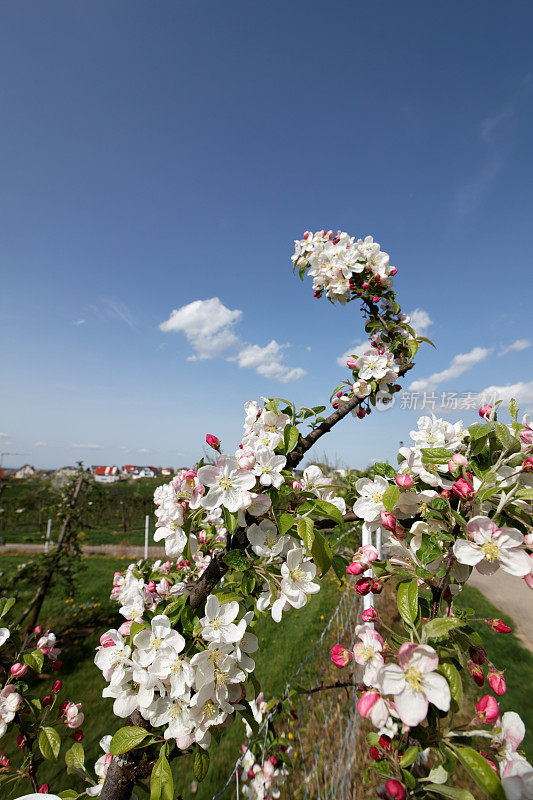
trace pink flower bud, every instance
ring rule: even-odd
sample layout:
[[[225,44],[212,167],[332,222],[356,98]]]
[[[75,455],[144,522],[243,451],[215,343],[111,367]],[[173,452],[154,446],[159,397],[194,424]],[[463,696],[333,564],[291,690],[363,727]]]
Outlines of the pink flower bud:
[[[155,581],[152,580],[147,583],[146,588],[149,593],[153,593],[154,592],[156,588],[156,584]]]
[[[402,488],[406,489],[410,489],[414,483],[413,479],[410,475],[406,474],[398,474],[395,480],[397,485]]]
[[[354,589],[357,594],[361,596],[364,596],[370,593],[372,586],[373,581],[368,578],[360,578],[356,583]]]
[[[529,457],[524,460],[523,464],[522,469],[524,472],[529,473],[533,472],[533,457]]]
[[[56,660],[51,663],[51,666],[54,671],[59,671],[62,665],[62,661],[60,660]]]
[[[45,794],[47,794],[49,791],[49,785],[45,783],[43,783],[38,790],[38,793]]]
[[[490,619],[486,621],[491,627],[495,632],[502,633],[507,633],[512,631],[512,628],[499,619]]]
[[[377,761],[381,760],[381,755],[379,749],[375,746],[371,746],[369,750],[369,755],[372,760]]]
[[[3,767],[8,768],[11,764],[11,760],[5,756],[3,756],[0,760],[0,765]]]
[[[361,620],[366,623],[371,622],[377,619],[378,615],[375,608],[371,607],[364,610],[360,615]]]
[[[481,687],[484,683],[485,679],[483,671],[480,666],[469,660],[468,663],[468,668],[471,674],[473,679],[477,685]]]
[[[488,681],[489,685],[492,690],[495,694],[499,696],[503,696],[506,692],[506,683],[502,672],[497,670],[492,664],[489,668]]]
[[[471,483],[464,478],[460,478],[452,485],[452,489],[453,493],[462,499],[469,500],[473,497],[474,493],[474,489]]]
[[[314,292],[314,297],[318,299],[321,298],[323,292],[318,290]]]
[[[78,729],[71,734],[71,737],[74,741],[79,742],[83,740],[84,739],[84,735],[82,729]]]
[[[126,620],[128,621],[123,622],[118,629],[118,632],[123,636],[128,636],[130,632],[131,628],[132,622],[131,620]]]
[[[43,698],[41,704],[43,708],[48,706],[52,704],[53,700],[52,695],[48,695]]]
[[[364,283],[363,281],[362,288],[363,290],[367,290],[369,288],[369,284],[366,280]]]
[[[211,434],[207,434],[206,437],[206,441],[209,446],[216,450],[220,452],[220,443],[219,438]]]
[[[109,634],[106,633],[101,635],[100,640],[100,645],[105,648],[109,647],[113,647],[115,644],[113,640],[109,635]]]
[[[376,702],[380,699],[380,693],[375,690],[370,690],[362,693],[362,694],[357,703],[357,711],[360,716],[364,718],[367,718]]]
[[[354,657],[353,653],[348,650],[343,646],[339,644],[332,647],[330,653],[331,651],[331,660],[338,668],[342,668],[346,666]]]
[[[27,665],[22,664],[18,662],[13,664],[10,670],[11,674],[16,678],[21,678],[27,673],[28,669]]]
[[[274,755],[272,755],[269,760],[275,767],[278,762],[278,761]]]
[[[381,524],[386,530],[393,531],[395,530],[397,521],[395,516],[391,513],[384,511],[380,511]]]
[[[474,646],[469,649],[469,653],[472,660],[475,664],[479,665],[483,665],[487,660],[487,654],[483,647],[478,646]]]
[[[390,270],[390,274],[393,278],[396,275],[398,271],[397,268],[394,267]]]
[[[367,563],[371,563],[379,559],[379,555],[377,549],[372,545],[365,545],[360,548],[360,551]]]
[[[57,695],[61,690],[63,685],[61,680],[58,680],[54,682],[53,687],[52,689],[53,693]]]
[[[303,239],[306,240],[312,235],[311,231],[305,231],[303,235]]]
[[[35,634],[40,636],[43,632],[43,627],[39,625],[34,628],[34,632]]]
[[[363,573],[367,568],[367,566],[362,564],[359,562],[351,562],[346,568],[346,573],[352,575],[359,575]]]
[[[479,408],[478,412],[479,416],[485,419],[489,420],[491,414],[493,410],[493,406],[486,404]]]
[[[298,491],[299,491],[303,488],[302,487],[300,482],[295,480],[295,481],[292,482],[292,486],[293,490]]]
[[[499,717],[499,707],[497,701],[492,696],[487,694],[482,697],[476,704],[477,717],[480,722],[489,724],[493,724]]]
[[[352,369],[356,369],[357,367],[357,363],[356,359],[352,358],[348,358],[347,361],[347,366]]]
[[[468,466],[468,461],[464,455],[460,453],[456,453],[451,457],[451,462],[459,466]]]
[[[359,419],[363,419],[366,415],[366,411],[364,408],[360,407],[359,407],[356,413],[356,414]]]
[[[406,792],[405,788],[401,782],[395,779],[388,779],[385,784],[385,788],[388,797],[392,800],[405,800],[406,796]]]
[[[383,590],[383,585],[381,581],[374,581],[371,586],[371,590],[372,594],[377,595],[381,594]]]
[[[378,304],[380,298],[378,296],[374,296],[372,299],[372,301],[374,304]]]
[[[440,497],[444,499],[449,499],[451,496],[451,491],[447,489],[443,489],[440,493]]]

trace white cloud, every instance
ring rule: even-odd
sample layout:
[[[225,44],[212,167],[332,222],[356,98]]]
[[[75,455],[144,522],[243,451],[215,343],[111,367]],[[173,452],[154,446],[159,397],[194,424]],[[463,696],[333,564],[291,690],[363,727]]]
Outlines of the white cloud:
[[[95,450],[100,450],[104,448],[100,445],[96,444],[87,444],[73,443],[69,446],[74,449]]]
[[[71,323],[75,326],[80,326],[87,323],[85,319],[79,319]]]
[[[418,335],[423,335],[426,330],[432,325],[432,321],[428,313],[424,309],[417,308],[409,313],[411,320],[410,324]]]
[[[258,345],[247,345],[240,350],[236,358],[239,367],[244,368],[253,368],[257,373],[266,377],[275,379],[285,383],[301,378],[307,372],[303,369],[298,367],[293,368],[289,367],[283,363],[283,355],[282,351],[288,345],[281,345],[273,340],[263,348]]]
[[[37,441],[34,443],[34,447],[43,447],[47,446],[47,443],[43,441]]]
[[[486,358],[492,351],[492,349],[476,347],[467,353],[457,355],[453,357],[449,367],[440,372],[437,372],[427,378],[415,381],[410,385],[409,389],[415,391],[426,390],[444,382],[458,377]]]
[[[524,350],[528,348],[533,344],[530,340],[524,339],[518,339],[510,345],[504,348],[499,354],[501,356],[505,355],[510,352],[515,351],[520,351]]]
[[[211,299],[194,301],[178,309],[174,309],[168,319],[158,326],[164,332],[183,332],[195,353],[187,358],[192,361],[223,357],[230,361],[236,361],[240,367],[253,369],[259,374],[285,383],[299,378],[306,374],[304,369],[290,367],[283,363],[283,349],[289,345],[280,345],[274,340],[264,347],[256,344],[246,344],[234,333],[234,326],[242,318],[242,311],[228,309],[217,296]]]
[[[146,448],[141,448],[137,450],[138,453],[143,454],[147,454],[152,452],[150,449]]]
[[[340,367],[346,367],[347,359],[353,356],[357,357],[363,355],[371,346],[369,340],[361,342],[359,341],[354,342],[343,354],[336,359],[337,363]]]
[[[159,325],[160,330],[164,332],[184,332],[195,353],[188,360],[200,360],[212,358],[220,355],[231,347],[240,346],[240,341],[233,331],[233,327],[242,315],[242,310],[230,310],[217,297],[206,300],[197,300],[172,311],[170,318]]]
[[[522,410],[527,410],[533,408],[533,381],[518,383],[500,386],[494,385],[488,387],[479,393],[480,402],[490,402],[494,403],[498,400],[508,401],[513,397],[521,407],[522,405]]]

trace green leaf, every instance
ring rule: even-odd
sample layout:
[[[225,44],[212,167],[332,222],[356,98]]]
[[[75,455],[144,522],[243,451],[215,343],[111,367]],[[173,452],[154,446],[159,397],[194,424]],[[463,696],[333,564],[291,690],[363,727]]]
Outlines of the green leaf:
[[[411,360],[416,354],[419,348],[419,342],[415,339],[410,339],[407,343],[409,350]]]
[[[430,508],[434,509],[439,511],[444,510],[448,507],[448,502],[445,498],[435,497],[430,503]]]
[[[203,781],[208,773],[210,760],[208,751],[204,750],[199,747],[196,752],[193,764],[193,771],[196,778],[199,782]]]
[[[435,349],[437,349],[435,344],[429,339],[426,337],[422,336],[418,336],[418,341],[423,342],[425,342],[429,344]]]
[[[0,598],[0,618],[6,615],[16,602],[15,598]]]
[[[223,507],[224,524],[229,534],[233,534],[238,526],[238,517],[237,513],[233,513],[229,511],[226,507]]]
[[[150,800],[173,800],[174,794],[174,787],[172,774],[168,760],[166,756],[166,746],[162,747],[158,760],[156,762],[152,771],[150,785]]]
[[[279,517],[278,524],[278,529],[281,536],[285,535],[293,526],[295,522],[295,517],[290,514],[284,513]]]
[[[434,784],[426,784],[424,787],[425,791],[431,792],[435,794],[450,798],[453,800],[475,800],[474,796],[467,790],[454,787],[436,785]]]
[[[147,627],[145,623],[134,620],[130,628],[129,636],[132,642],[136,635]]]
[[[318,531],[315,531],[313,545],[312,543],[311,554],[315,563],[320,571],[322,576],[328,571],[332,563],[332,553],[328,543],[322,533]]]
[[[346,568],[348,565],[348,560],[337,554],[334,554],[332,560],[332,566],[336,576],[342,583],[346,578]]]
[[[299,432],[297,427],[290,425],[286,425],[284,429],[283,435],[284,441],[284,452],[287,453],[291,452],[297,444],[299,439]]]
[[[240,711],[241,715],[246,721],[252,730],[252,735],[254,736],[258,733],[259,727],[257,722],[254,717],[252,709],[248,701],[244,701],[246,702],[242,703],[243,707]]]
[[[508,449],[510,447],[513,438],[507,426],[500,422],[496,421],[495,424],[496,436],[499,442],[500,442],[504,449]]]
[[[239,549],[231,549],[222,558],[223,562],[232,569],[238,571],[244,571],[251,565],[245,553]]]
[[[453,748],[459,760],[476,783],[494,800],[505,800],[505,794],[499,778],[485,758],[475,750],[469,747],[456,746]]]
[[[417,579],[400,583],[398,587],[398,595],[397,597],[398,609],[403,620],[408,626],[413,627],[416,621],[418,613],[418,590]]]
[[[298,535],[302,540],[309,554],[311,555],[312,547],[314,539],[314,522],[307,516],[305,517],[300,517],[297,522],[297,531]]]
[[[400,761],[400,767],[404,768],[410,766],[415,761],[417,756],[420,751],[420,748],[416,746],[412,746],[407,749],[404,753]]]
[[[62,791],[58,795],[58,797],[62,800],[75,800],[80,796],[79,793],[74,790],[70,789]]]
[[[378,733],[374,732],[369,732],[366,736],[366,740],[369,745],[372,746],[378,746],[380,737]]]
[[[23,662],[37,673],[40,674],[42,670],[44,662],[44,657],[41,651],[37,650],[32,651],[23,655]]]
[[[400,497],[401,493],[399,487],[395,485],[390,485],[386,490],[383,496],[382,501],[386,511],[391,512],[398,501]]]
[[[445,448],[421,448],[422,458],[422,463],[433,463],[437,464],[446,463],[451,459],[454,454],[454,452]]]
[[[74,743],[70,749],[65,752],[65,761],[68,768],[68,773],[75,772],[79,772],[84,773],[84,750],[81,743]]]
[[[38,742],[40,751],[45,759],[52,761],[57,760],[61,745],[61,740],[59,735],[55,729],[50,727],[45,727],[40,731]]]
[[[119,755],[127,752],[135,747],[143,741],[149,735],[149,731],[139,726],[127,726],[119,729],[114,735],[111,741],[109,752],[113,755]]]
[[[395,481],[397,473],[392,466],[386,463],[382,462],[377,462],[372,465],[372,471],[376,474],[386,478]]]
[[[461,620],[454,617],[441,617],[439,618],[430,619],[423,627],[423,633],[426,639],[439,639],[447,636],[449,632],[466,624]]]
[[[481,437],[487,436],[493,428],[493,424],[481,423],[474,423],[473,425],[469,426],[468,431],[472,439],[477,439]]]
[[[508,408],[511,418],[516,421],[518,413],[518,406],[516,401],[513,397],[511,399],[508,406]]]
[[[451,708],[454,713],[458,712],[462,705],[462,700],[463,696],[462,685],[460,674],[456,667],[452,663],[440,661],[437,671],[445,677],[449,685],[452,699]]]
[[[529,500],[533,499],[533,487],[521,487],[516,491],[516,496],[518,499]]]
[[[417,557],[423,564],[427,564],[441,556],[442,552],[438,542],[434,537],[428,534],[422,534],[421,546],[417,552]]]
[[[314,503],[316,509],[320,511],[327,517],[333,520],[339,524],[343,524],[344,522],[343,516],[339,509],[333,504],[327,501],[323,500],[316,500]]]

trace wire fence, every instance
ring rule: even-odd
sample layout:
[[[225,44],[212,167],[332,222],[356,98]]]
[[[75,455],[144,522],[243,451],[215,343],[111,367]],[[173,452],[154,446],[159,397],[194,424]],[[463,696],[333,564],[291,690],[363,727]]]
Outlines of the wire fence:
[[[281,790],[281,797],[291,800],[314,798],[321,800],[350,800],[352,793],[352,784],[360,719],[356,711],[357,696],[353,686],[300,694],[295,706],[296,720],[287,720],[288,735],[295,750],[292,768]],[[358,616],[362,608],[360,599],[349,584],[345,589],[338,604],[315,645],[287,682],[285,696],[292,689],[302,687],[306,690],[337,682],[339,673],[330,661],[330,648],[338,642],[349,648],[353,647]],[[238,760],[223,787],[213,796],[212,800],[249,797],[249,792],[243,790],[241,774],[247,749]],[[257,738],[264,737],[264,752],[266,748],[269,723],[278,712],[275,707],[263,718]],[[342,682],[355,684],[359,667],[354,661],[342,671]]]

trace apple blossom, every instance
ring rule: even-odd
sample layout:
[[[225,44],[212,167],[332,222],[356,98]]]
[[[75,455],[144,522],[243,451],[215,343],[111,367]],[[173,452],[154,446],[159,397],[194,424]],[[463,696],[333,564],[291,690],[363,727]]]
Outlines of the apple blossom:
[[[531,567],[529,556],[519,547],[523,542],[523,534],[515,528],[498,528],[492,520],[482,515],[471,518],[467,525],[467,530],[472,540],[458,539],[453,546],[453,551],[459,563],[474,566],[483,574],[490,575],[494,574],[500,567],[509,574],[523,577],[530,573]]]
[[[201,500],[202,507],[211,510],[223,504],[230,512],[235,512],[246,505],[245,493],[253,488],[256,481],[255,476],[248,471],[240,468],[236,459],[232,456],[222,455],[218,457],[216,466],[203,466],[198,471],[198,477],[202,484],[210,487],[208,492]]]

